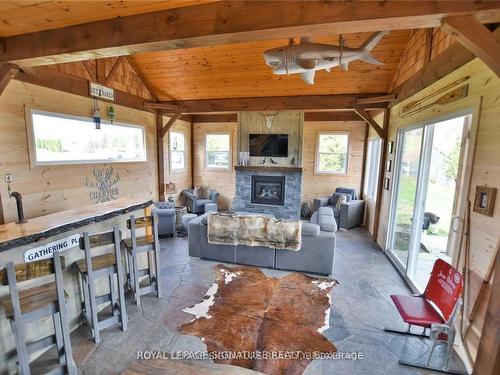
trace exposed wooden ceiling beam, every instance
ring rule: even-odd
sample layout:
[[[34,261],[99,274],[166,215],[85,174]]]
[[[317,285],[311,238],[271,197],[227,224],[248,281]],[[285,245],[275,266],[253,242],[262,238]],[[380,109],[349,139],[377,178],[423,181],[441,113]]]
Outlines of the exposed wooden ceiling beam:
[[[1,96],[4,90],[10,81],[18,74],[19,70],[19,69],[16,65],[10,64],[0,65],[0,96]]]
[[[386,139],[386,135],[384,130],[371,116],[365,109],[359,108],[355,108],[355,113],[363,120],[371,126],[377,133],[382,139]]]
[[[388,105],[391,107],[413,95],[437,81],[471,61],[476,57],[472,52],[457,42],[433,59],[418,72],[408,80],[392,90],[397,96],[397,100]],[[496,39],[500,38],[500,27],[497,27],[493,33]]]
[[[237,114],[235,113],[227,113],[225,114],[201,114],[193,115],[192,118],[192,122],[195,123],[209,123],[232,122],[237,122]]]
[[[22,82],[29,83],[85,97],[89,97],[89,85],[88,80],[67,74],[51,68],[43,67],[37,67],[28,69],[19,72],[14,79],[18,80]],[[126,92],[115,89],[115,99],[114,104],[136,109],[155,113],[155,110],[147,109],[143,107],[144,98],[136,96]]]
[[[294,36],[308,36],[401,29],[440,27],[443,18],[456,15],[473,15],[483,23],[500,21],[500,1],[441,1],[370,1],[364,2],[330,1],[223,1],[181,8],[117,18],[33,33],[1,38],[0,62],[13,62],[20,66],[35,66],[132,54],[142,52],[215,45],[261,40],[278,39]]]
[[[351,111],[331,111],[327,112],[304,112],[304,121],[361,121],[359,117],[355,112]]]
[[[378,96],[363,98],[357,99],[356,103],[359,105],[369,104],[378,103],[385,103],[393,101],[397,98],[395,94],[388,94],[386,95]]]
[[[397,96],[397,101],[391,103],[390,106],[393,106],[398,103],[403,101],[413,95],[436,82],[450,73],[474,59],[474,54],[458,43],[454,43],[452,46],[432,60],[427,65],[408,80],[392,90]]]
[[[172,102],[144,102],[146,108],[158,110],[168,113],[180,112],[185,114],[208,113],[218,112],[216,113],[247,111],[265,111],[298,110],[310,111],[317,110],[353,110],[359,107],[366,109],[378,109],[387,107],[387,103],[383,102],[379,103],[374,103],[361,105],[357,103],[357,99],[372,97],[378,97],[386,94],[346,95],[315,95],[293,96],[262,97],[246,98],[214,99],[191,100]]]
[[[162,140],[166,134],[169,130],[180,117],[181,117],[181,113],[176,113],[172,115],[168,121],[161,129],[158,136],[159,136]]]
[[[456,16],[445,18],[442,25],[442,29],[478,57],[487,65],[500,77],[500,36],[493,33],[473,16]]]

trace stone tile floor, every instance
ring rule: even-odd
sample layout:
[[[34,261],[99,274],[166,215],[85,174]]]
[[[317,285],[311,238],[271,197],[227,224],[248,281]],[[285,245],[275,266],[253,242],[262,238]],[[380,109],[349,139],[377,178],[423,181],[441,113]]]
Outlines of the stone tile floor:
[[[405,328],[388,295],[396,293],[409,294],[410,292],[397,272],[364,229],[358,228],[345,232],[338,232],[333,276],[341,284],[332,291],[332,308],[330,318],[330,328],[323,334],[336,345],[339,352],[360,352],[364,358],[356,360],[318,360],[311,362],[304,375],[337,374],[427,374],[431,372],[404,366],[398,364],[398,358],[426,359],[430,346],[430,340],[387,333],[383,331],[383,327]],[[186,315],[181,310],[198,302],[215,279],[214,265],[219,263],[188,257],[187,238],[161,239],[161,255],[163,296],[160,300],[152,296],[143,296],[141,306],[137,307],[130,299],[127,308],[129,316],[129,330],[123,333],[116,327],[102,331],[102,342],[96,347],[88,345],[90,338],[87,328],[82,327],[72,335],[75,357],[81,374],[88,375],[121,373],[129,362],[137,359],[137,350],[159,350],[167,352],[186,351],[205,351],[207,346],[198,338],[177,333],[178,323],[186,320]],[[262,269],[267,275],[279,277],[288,273],[284,271]],[[462,367],[461,361],[454,355],[452,367]],[[439,355],[443,350],[435,350],[438,354],[432,363],[438,365],[442,359]]]

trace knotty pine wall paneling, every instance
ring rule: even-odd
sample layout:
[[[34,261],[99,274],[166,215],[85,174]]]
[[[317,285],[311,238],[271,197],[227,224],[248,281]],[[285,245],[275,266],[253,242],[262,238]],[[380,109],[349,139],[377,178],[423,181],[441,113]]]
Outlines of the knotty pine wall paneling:
[[[478,112],[473,122],[477,132],[474,160],[472,166],[471,186],[468,198],[473,204],[476,186],[483,185],[500,188],[500,173],[498,153],[500,146],[500,128],[498,120],[500,116],[500,105],[498,101],[498,94],[500,90],[500,79],[482,62],[477,58],[413,96],[391,108],[389,131],[389,141],[395,141],[398,129],[440,116],[470,109]],[[471,263],[470,284],[466,295],[465,308],[468,314],[476,297],[486,272],[487,266],[491,261],[500,240],[500,203],[498,196],[492,218],[471,211],[470,245]],[[449,104],[433,107],[404,119],[399,116],[404,105],[421,98],[466,76],[471,77],[468,81],[468,97]],[[488,298],[484,298],[469,334],[466,338],[466,342],[474,360],[481,335]],[[380,218],[385,218],[389,217],[391,191],[394,185],[391,180],[390,191],[383,190]],[[380,220],[379,235],[377,241],[382,248],[386,248],[386,241],[388,229],[388,220]],[[462,269],[461,263],[457,269]]]
[[[194,180],[193,183],[194,186],[209,186],[220,193],[218,204],[218,209],[226,209],[230,208],[231,202],[235,194],[235,176],[234,165],[238,164],[237,147],[237,133],[238,127],[236,122],[223,122],[219,123],[193,123],[194,150],[193,155]],[[207,170],[205,164],[205,139],[207,133],[229,133],[231,137],[232,164],[229,170],[219,171]]]
[[[0,192],[5,222],[16,221],[17,215],[15,200],[8,197],[7,185],[2,177],[7,173],[13,174],[14,181],[11,185],[12,189],[21,193],[23,197],[25,215],[28,219],[71,208],[95,203],[90,197],[91,188],[86,185],[86,177],[93,178],[93,168],[106,168],[113,167],[114,173],[119,175],[119,180],[116,185],[119,197],[132,196],[157,200],[156,143],[155,116],[151,113],[114,105],[116,112],[116,122],[120,122],[144,126],[146,136],[147,162],[110,163],[49,166],[31,168],[29,161],[25,108],[35,109],[78,116],[92,116],[93,100],[91,99],[13,80],[9,84],[0,98],[0,177]],[[108,105],[101,102],[100,108],[103,119]]]
[[[336,187],[346,187],[355,189],[359,196],[363,165],[363,156],[366,124],[362,121],[314,121],[314,122],[304,122],[303,149],[303,178],[302,201],[307,201],[311,203],[314,198],[321,196],[331,196]],[[349,147],[348,170],[347,175],[320,173],[315,172],[316,145],[318,133],[338,132],[349,134]]]

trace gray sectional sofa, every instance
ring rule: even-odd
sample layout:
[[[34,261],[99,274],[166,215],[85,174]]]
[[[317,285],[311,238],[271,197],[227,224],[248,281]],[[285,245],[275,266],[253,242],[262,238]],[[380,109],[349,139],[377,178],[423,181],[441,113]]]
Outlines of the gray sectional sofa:
[[[300,251],[279,250],[263,247],[257,247],[209,244],[207,237],[207,217],[210,212],[190,221],[188,228],[189,256],[225,262],[287,270],[299,271],[327,275],[332,274],[336,236],[334,231],[320,230],[320,225],[311,223],[302,223],[302,245]]]

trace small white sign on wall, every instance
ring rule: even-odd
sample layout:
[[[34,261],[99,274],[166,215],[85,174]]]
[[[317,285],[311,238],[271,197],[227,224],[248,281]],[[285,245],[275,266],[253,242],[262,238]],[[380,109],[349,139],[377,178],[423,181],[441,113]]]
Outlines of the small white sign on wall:
[[[89,82],[89,90],[90,96],[107,100],[112,101],[114,101],[115,98],[114,93],[114,89],[98,84],[94,82]]]
[[[26,251],[24,254],[24,260],[26,263],[40,260],[45,259],[51,258],[54,251],[59,251],[61,252],[69,249],[73,247],[78,246],[80,237],[79,233],[66,237]]]

